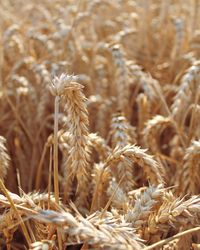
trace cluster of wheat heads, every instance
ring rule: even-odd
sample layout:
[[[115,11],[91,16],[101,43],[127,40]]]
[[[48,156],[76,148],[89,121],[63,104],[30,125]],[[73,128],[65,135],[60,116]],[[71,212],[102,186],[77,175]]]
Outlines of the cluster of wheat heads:
[[[1,0],[0,5],[0,190],[0,249],[16,250],[25,249],[39,250],[86,249],[163,249],[168,250],[183,249],[200,249],[200,144],[200,0],[78,0],[35,0],[31,1],[15,0]]]

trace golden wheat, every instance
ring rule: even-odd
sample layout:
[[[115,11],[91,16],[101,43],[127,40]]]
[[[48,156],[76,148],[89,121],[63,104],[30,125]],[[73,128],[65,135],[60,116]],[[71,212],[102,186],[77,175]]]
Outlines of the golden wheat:
[[[0,3],[0,176],[0,249],[62,250],[67,249],[172,249],[199,249],[200,243],[199,223],[200,217],[200,124],[200,5],[198,0],[154,0],[113,0],[76,0],[39,1],[5,0]]]

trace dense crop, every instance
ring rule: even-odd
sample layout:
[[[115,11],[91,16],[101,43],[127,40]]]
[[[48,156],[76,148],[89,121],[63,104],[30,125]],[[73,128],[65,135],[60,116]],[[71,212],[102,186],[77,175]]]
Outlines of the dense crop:
[[[166,249],[200,249],[200,68],[200,2],[196,0],[136,0],[54,0],[33,1],[13,0],[2,0],[0,4],[0,148],[0,249],[30,249],[34,250],[63,249]]]

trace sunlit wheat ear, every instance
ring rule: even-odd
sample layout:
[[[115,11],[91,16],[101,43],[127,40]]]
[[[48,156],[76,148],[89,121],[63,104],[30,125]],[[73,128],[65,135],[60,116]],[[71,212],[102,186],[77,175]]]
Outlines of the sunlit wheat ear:
[[[148,219],[151,213],[155,210],[156,206],[160,206],[160,202],[162,201],[162,198],[164,191],[162,184],[157,186],[149,186],[143,193],[139,194],[136,195],[136,200],[134,201],[134,205],[130,204],[127,212],[125,216],[125,218],[128,222],[132,223],[133,227],[140,227],[146,225],[147,225]]]
[[[176,230],[181,226],[194,226],[199,224],[197,219],[196,221],[196,217],[200,212],[200,198],[197,196],[192,196],[191,198],[186,200],[183,198],[179,198],[171,200],[167,200],[163,202],[163,203],[159,208],[159,210],[155,213],[150,215],[148,222],[148,230],[149,234],[157,235],[159,238],[164,232],[168,232],[168,231],[174,224]]]
[[[54,187],[55,197],[58,204],[59,202],[59,183],[58,164],[58,123],[59,105],[60,99],[63,95],[70,82],[77,79],[75,76],[71,76],[63,74],[61,74],[60,77],[55,76],[51,83],[50,88],[51,93],[55,96],[54,109],[54,148],[53,152],[54,170]]]
[[[113,250],[117,249],[122,250],[126,249],[141,250],[143,245],[141,240],[135,232],[134,228],[130,228],[130,224],[124,221],[123,217],[116,217],[110,212],[105,212],[103,216],[101,216],[101,212],[96,212],[85,218],[80,214],[77,214],[75,218],[75,216],[68,212],[58,212],[51,210],[40,210],[32,217],[35,219],[48,224],[51,224],[58,227],[62,227],[62,230],[69,235],[68,241],[71,242],[77,241],[81,242],[86,242],[91,245],[95,246],[96,250],[102,247],[105,249],[109,249]]]
[[[90,160],[90,156],[89,129],[88,130],[89,125],[88,114],[86,106],[86,100],[85,96],[82,91],[83,86],[76,82],[72,81],[68,82],[64,89],[63,101],[65,104],[65,109],[68,113],[69,129],[71,136],[70,144],[71,142],[71,149],[67,160],[65,166],[66,166],[64,180],[64,195],[66,202],[71,194],[73,188],[74,188],[75,192],[76,205],[81,209],[86,209],[88,206],[89,184],[89,179],[91,172]],[[76,181],[76,185],[73,187],[73,180]]]
[[[62,73],[59,77],[57,76],[54,77],[52,81],[50,86],[49,87],[52,94],[52,95],[61,97],[62,96],[64,95],[65,91],[66,90],[70,88],[70,83],[76,81],[77,81],[78,77],[73,75],[69,75]]]
[[[146,177],[150,180],[152,184],[160,184],[164,182],[162,177],[164,172],[165,172],[162,165],[158,164],[158,162],[153,159],[152,155],[147,154],[145,149],[141,149],[140,147],[133,145],[127,145],[126,147],[120,148],[116,147],[111,155],[107,158],[105,162],[105,166],[111,168],[111,171],[116,172],[115,167],[117,163],[122,162],[130,162],[137,163],[143,170],[146,174]]]
[[[9,157],[8,152],[6,146],[5,147],[6,139],[2,136],[0,136],[0,178],[4,179],[6,176],[9,165],[10,159],[10,155]]]

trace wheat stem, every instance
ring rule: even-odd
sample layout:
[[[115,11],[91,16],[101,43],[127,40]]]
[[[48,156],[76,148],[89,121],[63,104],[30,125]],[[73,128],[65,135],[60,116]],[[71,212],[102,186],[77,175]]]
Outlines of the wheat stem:
[[[55,104],[54,109],[55,107],[54,113],[55,111],[54,124],[54,146],[53,150],[54,168],[54,186],[55,198],[58,205],[59,201],[59,183],[58,166],[58,123],[59,105],[60,98],[61,97],[57,96],[55,98]]]

